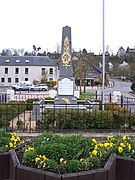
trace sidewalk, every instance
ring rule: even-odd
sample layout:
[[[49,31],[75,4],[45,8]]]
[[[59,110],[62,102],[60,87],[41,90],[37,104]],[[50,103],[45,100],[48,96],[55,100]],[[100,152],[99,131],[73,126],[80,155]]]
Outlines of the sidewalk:
[[[104,133],[100,133],[96,132],[98,133],[92,132],[94,133],[90,132],[81,131],[79,132],[56,132],[56,134],[65,135],[71,136],[74,135],[81,135],[85,137],[99,138],[103,139],[101,138],[107,138],[109,136],[115,136],[119,135],[122,136],[124,135],[129,136],[135,138],[135,132],[124,132],[126,133],[122,132],[112,132]],[[33,138],[41,134],[42,133],[17,133],[18,136],[23,137]]]

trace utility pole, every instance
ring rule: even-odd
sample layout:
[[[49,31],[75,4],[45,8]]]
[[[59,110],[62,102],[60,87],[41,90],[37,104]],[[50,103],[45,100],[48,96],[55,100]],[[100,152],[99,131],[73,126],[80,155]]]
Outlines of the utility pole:
[[[103,40],[102,38],[103,42],[103,47],[102,62],[102,110],[104,110],[105,97],[104,97],[105,83],[105,12],[104,14],[105,8],[105,4],[104,0],[103,1]]]

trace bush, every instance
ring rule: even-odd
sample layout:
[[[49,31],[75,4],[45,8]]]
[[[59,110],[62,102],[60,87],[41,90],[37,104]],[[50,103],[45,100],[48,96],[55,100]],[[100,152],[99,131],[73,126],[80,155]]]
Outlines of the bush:
[[[16,116],[20,114],[24,111],[25,111],[25,103],[22,101],[10,101],[9,103],[0,105],[0,116],[1,120],[0,123],[0,127],[5,127],[9,126],[10,122],[9,124],[10,120],[11,120],[16,117]]]
[[[26,102],[26,110],[32,110],[33,108],[33,102],[35,101],[39,101],[39,98],[30,98],[32,99],[27,99]]]
[[[135,116],[128,111],[128,110],[118,106],[115,107],[111,109],[106,107],[107,110],[101,111],[103,110],[96,110],[92,111],[84,110],[48,110],[44,111],[42,118],[42,120],[39,120],[37,123],[37,128],[42,129],[89,129],[93,128],[100,129],[110,129],[112,128],[117,129],[126,127],[130,127],[135,124]]]

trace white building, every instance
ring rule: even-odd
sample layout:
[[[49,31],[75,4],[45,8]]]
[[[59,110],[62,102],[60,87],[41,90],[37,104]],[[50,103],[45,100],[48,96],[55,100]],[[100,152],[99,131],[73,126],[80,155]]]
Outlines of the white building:
[[[30,81],[32,84],[34,80],[40,81],[44,76],[47,80],[57,80],[59,76],[58,64],[58,60],[56,60],[52,59],[47,56],[0,56],[0,86],[11,86],[20,81]]]
[[[124,56],[126,53],[125,49],[121,46],[118,50],[117,55],[119,57]]]

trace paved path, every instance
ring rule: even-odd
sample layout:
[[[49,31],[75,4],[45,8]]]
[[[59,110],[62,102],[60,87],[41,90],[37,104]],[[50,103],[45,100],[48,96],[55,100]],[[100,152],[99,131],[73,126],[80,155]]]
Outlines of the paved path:
[[[123,136],[124,135],[129,136],[135,138],[135,132],[127,132],[123,133],[125,132],[119,133],[121,132],[116,132],[100,133],[95,133],[80,131],[82,132],[68,132],[60,133],[62,132],[58,133],[58,132],[55,134],[66,135],[70,136],[73,135],[81,135],[85,137],[101,138],[107,138],[109,136],[115,136],[119,135]],[[18,136],[23,137],[27,137],[31,138],[29,137],[33,138],[36,137],[42,133],[17,133]]]

